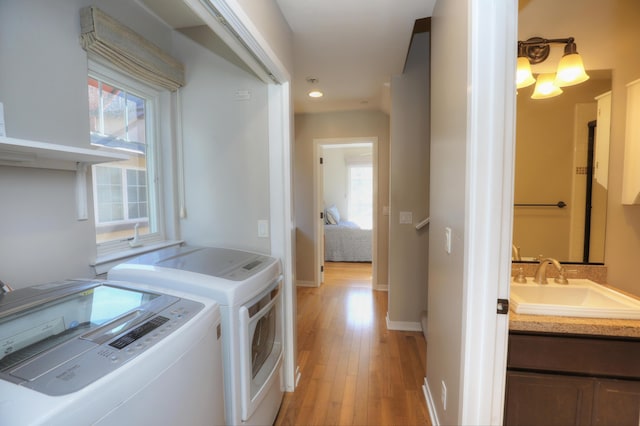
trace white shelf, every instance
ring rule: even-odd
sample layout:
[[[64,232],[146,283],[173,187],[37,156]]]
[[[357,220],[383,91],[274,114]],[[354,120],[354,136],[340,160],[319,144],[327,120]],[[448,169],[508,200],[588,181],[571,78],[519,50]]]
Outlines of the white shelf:
[[[42,142],[5,137],[0,137],[0,165],[7,165],[21,167],[29,167],[76,171],[79,163],[86,165],[115,161],[129,160],[129,155],[103,151],[96,149],[88,149]]]
[[[129,156],[124,154],[108,152],[97,149],[87,149],[63,145],[5,137],[0,137],[0,165],[73,171],[76,175],[76,182],[75,187],[77,216],[78,220],[88,220],[86,171],[89,165],[107,162],[129,160]]]

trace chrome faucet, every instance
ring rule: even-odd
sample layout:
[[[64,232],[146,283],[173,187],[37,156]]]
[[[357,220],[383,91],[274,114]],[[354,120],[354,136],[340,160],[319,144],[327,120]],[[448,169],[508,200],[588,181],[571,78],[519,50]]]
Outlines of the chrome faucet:
[[[517,261],[521,261],[520,247],[518,247],[514,244],[512,244],[512,260]]]
[[[535,273],[533,281],[534,283],[543,284],[547,284],[546,269],[547,265],[552,264],[559,271],[559,276],[555,278],[555,282],[561,284],[568,284],[565,274],[565,268],[556,259],[550,258],[540,259],[540,263]]]

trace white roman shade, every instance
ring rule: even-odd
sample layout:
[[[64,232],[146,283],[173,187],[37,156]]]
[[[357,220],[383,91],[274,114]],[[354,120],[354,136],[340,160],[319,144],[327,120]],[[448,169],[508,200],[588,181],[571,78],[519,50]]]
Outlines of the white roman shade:
[[[81,44],[85,50],[111,62],[138,79],[147,83],[174,91],[185,85],[183,64],[172,57],[137,33],[95,7],[91,6],[80,10],[81,24]]]

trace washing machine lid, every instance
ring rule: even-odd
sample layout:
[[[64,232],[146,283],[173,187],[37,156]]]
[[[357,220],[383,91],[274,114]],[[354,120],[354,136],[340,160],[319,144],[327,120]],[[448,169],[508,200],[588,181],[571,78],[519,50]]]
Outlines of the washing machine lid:
[[[104,281],[82,280],[69,280],[40,285],[11,292],[0,297],[0,378],[19,385],[50,395],[64,395],[81,389],[98,379],[112,372],[168,336],[204,308],[205,304],[153,291],[143,290],[120,283],[114,284]]]
[[[233,306],[251,299],[259,294],[281,276],[281,265],[278,259],[260,254],[225,248],[183,246],[167,248],[143,255],[116,266],[109,271],[109,279],[145,283],[165,288],[169,288],[205,296],[213,299],[222,305]]]
[[[146,254],[133,259],[126,263],[131,264],[151,265],[160,267],[192,272],[234,281],[243,281],[263,270],[275,261],[272,257],[254,253],[231,249],[211,247],[200,247],[185,246],[181,247],[173,247]]]

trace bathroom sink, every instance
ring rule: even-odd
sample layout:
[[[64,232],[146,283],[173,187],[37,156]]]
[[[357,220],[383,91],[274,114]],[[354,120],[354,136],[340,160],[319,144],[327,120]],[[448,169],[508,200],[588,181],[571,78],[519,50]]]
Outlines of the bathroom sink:
[[[587,279],[569,279],[569,285],[557,284],[550,280],[549,284],[544,285],[533,283],[532,278],[528,277],[526,284],[511,282],[510,296],[511,306],[515,313],[526,314],[600,318],[635,319],[640,319],[640,301]]]

